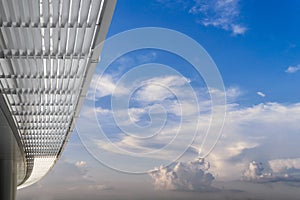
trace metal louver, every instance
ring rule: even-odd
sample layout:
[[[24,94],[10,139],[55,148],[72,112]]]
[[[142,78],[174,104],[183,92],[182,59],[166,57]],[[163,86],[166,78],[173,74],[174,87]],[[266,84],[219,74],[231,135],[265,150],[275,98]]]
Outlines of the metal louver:
[[[24,154],[26,162],[26,178],[18,181],[19,186],[24,187],[37,181],[49,171],[59,156],[73,128],[75,120],[78,115],[94,70],[99,58],[101,47],[96,45],[104,40],[111,18],[116,1],[114,0],[0,0],[0,92],[13,118],[17,132],[15,136],[21,143],[21,150]]]

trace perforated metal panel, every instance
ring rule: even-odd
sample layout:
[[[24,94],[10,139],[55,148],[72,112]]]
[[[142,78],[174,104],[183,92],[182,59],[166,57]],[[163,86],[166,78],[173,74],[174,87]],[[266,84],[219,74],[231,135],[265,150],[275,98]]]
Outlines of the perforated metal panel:
[[[0,0],[0,92],[8,106],[18,131],[17,135],[21,141],[26,158],[26,165],[28,174],[24,186],[31,184],[40,179],[53,165],[60,154],[69,134],[72,130],[74,122],[89,83],[91,75],[99,57],[99,49],[95,52],[96,41],[103,40],[106,30],[101,32],[101,28],[107,29],[116,1],[105,0]]]

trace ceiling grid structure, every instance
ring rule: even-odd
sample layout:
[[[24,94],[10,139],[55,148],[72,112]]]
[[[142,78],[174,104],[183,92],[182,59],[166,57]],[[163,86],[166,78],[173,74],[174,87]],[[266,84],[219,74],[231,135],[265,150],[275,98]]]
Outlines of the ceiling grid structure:
[[[116,1],[111,0],[0,0],[0,93],[5,101],[13,118],[17,131],[14,136],[21,141],[21,150],[25,155],[27,174],[26,179],[17,181],[20,188],[36,182],[50,170],[60,155],[74,126],[75,121],[79,114],[80,108],[83,102],[94,70],[99,59],[101,48],[100,42],[104,41],[113,12]]]

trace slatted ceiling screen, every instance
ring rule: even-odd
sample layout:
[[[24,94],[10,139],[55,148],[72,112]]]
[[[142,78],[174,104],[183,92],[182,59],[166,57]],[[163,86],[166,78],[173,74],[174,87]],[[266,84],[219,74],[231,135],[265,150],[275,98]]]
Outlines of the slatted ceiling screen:
[[[88,55],[95,32],[95,27],[99,22],[101,10],[103,6],[104,1],[98,0],[51,0],[47,1],[31,0],[25,0],[21,2],[17,0],[10,1],[2,0],[0,6],[3,10],[0,22],[1,30],[3,38],[1,41],[1,48],[5,56],[6,55],[46,55],[58,56],[71,55]]]
[[[82,94],[82,90],[93,52],[92,48],[98,28],[105,3],[111,0],[0,0],[0,90],[8,106],[13,117],[27,157],[27,167],[32,168],[32,174],[24,185],[32,183],[40,177],[44,176],[48,170],[54,163],[69,133],[72,122],[75,116],[76,107]],[[45,161],[49,165],[44,171],[35,169]]]

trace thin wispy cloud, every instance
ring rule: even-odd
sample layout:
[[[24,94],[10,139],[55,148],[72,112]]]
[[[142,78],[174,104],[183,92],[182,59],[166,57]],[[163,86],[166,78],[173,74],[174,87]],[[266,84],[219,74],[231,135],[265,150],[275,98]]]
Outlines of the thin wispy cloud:
[[[266,97],[265,93],[258,91],[257,94],[258,95],[261,97]]]
[[[146,102],[161,101],[174,96],[174,94],[170,92],[170,90],[174,92],[176,95],[176,91],[180,90],[181,88],[180,92],[183,92],[185,88],[190,82],[190,80],[186,78],[177,76],[168,76],[164,77],[159,77],[153,78],[144,82],[143,85],[146,85],[138,91],[135,97],[135,99],[139,101]]]
[[[196,22],[205,26],[211,26],[232,32],[233,35],[241,35],[245,33],[248,29],[245,25],[240,22],[240,13],[239,0],[203,0],[181,1],[157,0],[159,2],[165,4],[167,8],[175,7],[174,3],[182,5],[183,8],[191,14],[195,16]]]
[[[189,12],[197,16],[198,22],[206,26],[212,26],[226,30],[231,32],[235,35],[244,34],[248,28],[239,23],[240,12],[239,5],[238,6],[239,0],[194,0],[195,4],[190,8]]]
[[[237,101],[235,100],[243,94],[242,90],[238,87],[227,87],[226,90],[226,96],[227,102],[230,102]]]
[[[122,95],[126,93],[128,93],[127,88],[121,88],[121,86],[118,86],[118,90],[116,90],[118,80],[125,71],[131,67],[140,65],[151,62],[154,62],[157,56],[156,52],[154,51],[145,51],[147,52],[137,53],[133,54],[135,55],[130,55],[122,56],[115,61],[115,66],[116,70],[110,71],[101,75],[98,74],[93,76],[87,96],[88,99],[92,100],[95,98],[97,99],[111,95],[114,93],[114,95]]]
[[[287,73],[295,73],[299,71],[300,71],[300,64],[296,65],[298,66],[290,66],[284,71]]]

